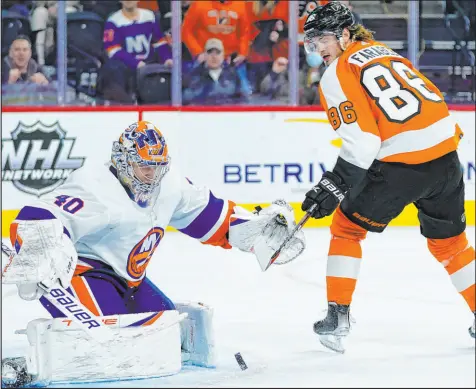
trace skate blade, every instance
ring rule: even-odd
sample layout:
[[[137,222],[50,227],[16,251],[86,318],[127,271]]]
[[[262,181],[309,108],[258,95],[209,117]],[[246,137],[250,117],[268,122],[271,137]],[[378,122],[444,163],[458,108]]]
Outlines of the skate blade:
[[[327,348],[335,352],[343,354],[345,353],[345,348],[343,342],[343,337],[341,336],[329,335],[320,335],[319,338],[321,344]]]

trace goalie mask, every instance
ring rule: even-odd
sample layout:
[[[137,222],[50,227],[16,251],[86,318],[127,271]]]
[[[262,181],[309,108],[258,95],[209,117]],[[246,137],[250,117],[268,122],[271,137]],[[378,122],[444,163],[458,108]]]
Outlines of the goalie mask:
[[[170,161],[167,144],[162,134],[152,123],[144,121],[140,121],[129,126],[121,135],[118,141],[113,142],[111,159],[112,165],[116,168],[118,177],[121,182],[130,192],[130,196],[136,203],[142,207],[148,206],[149,202],[153,195],[159,187],[162,179],[169,169]]]
[[[339,41],[342,35],[343,29],[354,25],[355,21],[352,13],[349,8],[337,1],[331,1],[325,5],[317,8],[309,14],[303,27],[305,35],[304,40],[304,47],[307,54],[313,53],[318,51],[318,40],[328,35],[335,35]]]

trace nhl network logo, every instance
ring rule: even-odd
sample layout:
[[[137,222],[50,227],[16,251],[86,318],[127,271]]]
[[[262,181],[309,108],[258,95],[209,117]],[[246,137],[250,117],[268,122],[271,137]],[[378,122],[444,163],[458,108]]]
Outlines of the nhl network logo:
[[[85,158],[80,157],[72,158],[70,157],[76,138],[66,138],[66,133],[57,122],[49,126],[38,121],[29,127],[21,122],[11,134],[11,139],[2,139],[2,181],[12,182],[15,187],[24,192],[38,196],[50,192],[60,185],[75,170],[82,166]]]

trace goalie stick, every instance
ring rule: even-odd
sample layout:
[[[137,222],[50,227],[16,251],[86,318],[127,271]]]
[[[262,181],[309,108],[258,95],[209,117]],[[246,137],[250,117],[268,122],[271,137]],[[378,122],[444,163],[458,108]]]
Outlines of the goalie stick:
[[[311,207],[301,219],[292,231],[291,233],[284,241],[281,245],[274,253],[270,259],[268,265],[266,266],[264,270],[267,270],[275,261],[279,256],[281,252],[283,249],[299,230],[301,229],[311,216],[313,212],[317,205],[318,204],[315,204],[311,206]]]
[[[99,342],[104,342],[112,340],[113,332],[104,323],[79,301],[64,288],[57,283],[52,287],[48,288],[40,282],[38,285],[44,292],[43,296],[62,313],[69,319],[70,319],[91,336]],[[5,268],[7,268],[15,256],[15,252],[2,242],[2,254],[9,256],[9,262]]]

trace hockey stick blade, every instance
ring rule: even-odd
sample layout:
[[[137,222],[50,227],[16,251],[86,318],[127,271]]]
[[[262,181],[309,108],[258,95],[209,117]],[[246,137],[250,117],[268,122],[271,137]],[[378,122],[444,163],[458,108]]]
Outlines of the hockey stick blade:
[[[268,264],[265,268],[264,270],[267,270],[276,260],[279,256],[281,252],[283,249],[295,235],[304,225],[308,220],[317,206],[317,204],[314,204],[306,213],[301,219],[292,231],[291,233],[274,253],[271,257]]]
[[[41,283],[37,285],[44,291],[43,296],[54,306],[69,319],[76,324],[83,330],[100,343],[112,340],[114,334],[104,323],[79,301],[64,288],[57,283],[49,289]],[[5,272],[16,254],[15,252],[2,242],[2,253],[9,257],[9,261],[2,273],[2,279]]]

